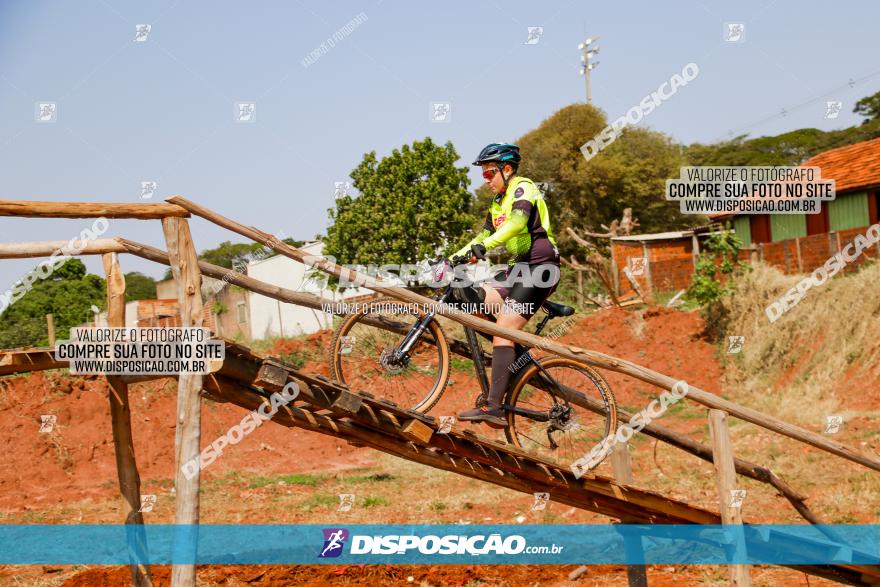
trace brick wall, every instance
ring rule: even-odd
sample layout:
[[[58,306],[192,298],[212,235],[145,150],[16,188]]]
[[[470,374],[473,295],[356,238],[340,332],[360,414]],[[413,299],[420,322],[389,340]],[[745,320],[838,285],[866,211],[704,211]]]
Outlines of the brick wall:
[[[642,275],[634,275],[633,278],[644,292],[655,291],[676,291],[687,287],[690,283],[693,272],[692,245],[691,236],[675,239],[669,239],[657,241],[612,241],[612,255],[617,273],[616,280],[619,285],[619,294],[622,298],[634,292],[623,271],[630,263],[630,258],[643,258],[647,252],[647,262]]]
[[[161,299],[159,300],[139,300],[137,304],[137,327],[182,327],[177,299]],[[203,311],[204,327],[216,332],[215,315],[211,313],[211,304],[205,304]]]
[[[624,297],[634,292],[623,272],[632,257],[643,257],[647,251],[647,262],[643,274],[634,277],[642,291],[676,291],[687,288],[691,282],[694,269],[692,239],[688,237],[651,241],[612,241],[611,249],[620,296]],[[769,243],[754,245],[753,250],[747,249],[740,250],[739,261],[750,262],[753,252],[757,258],[787,274],[809,273],[821,266],[831,257],[852,242],[857,235],[864,235],[868,227],[862,227]],[[880,243],[866,250],[854,261],[846,265],[845,272],[852,272],[868,260],[880,258]]]
[[[788,274],[809,273],[821,266],[831,257],[854,241],[855,237],[859,235],[864,235],[868,227],[861,227],[845,230],[819,234],[783,241],[758,245],[759,258],[783,271]],[[852,262],[847,262],[844,272],[854,272],[862,264],[880,256],[880,246],[875,245],[863,251],[861,255]]]

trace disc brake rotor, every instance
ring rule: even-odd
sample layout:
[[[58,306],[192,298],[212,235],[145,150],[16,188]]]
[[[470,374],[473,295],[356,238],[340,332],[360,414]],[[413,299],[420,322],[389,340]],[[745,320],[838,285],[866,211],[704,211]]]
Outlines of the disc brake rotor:
[[[384,348],[380,356],[379,362],[385,372],[393,375],[399,373],[404,370],[405,366],[407,366],[400,361],[394,359],[395,352],[393,348]]]

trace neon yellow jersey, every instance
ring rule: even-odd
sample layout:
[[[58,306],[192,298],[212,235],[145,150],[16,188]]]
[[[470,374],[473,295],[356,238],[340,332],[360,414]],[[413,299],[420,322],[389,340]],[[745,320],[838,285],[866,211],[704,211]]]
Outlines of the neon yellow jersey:
[[[515,176],[509,182],[508,187],[504,194],[497,195],[490,205],[484,226],[485,238],[481,241],[488,250],[503,243],[512,257],[511,262],[525,262],[532,264],[551,262],[558,262],[558,252],[552,232],[549,212],[543,195],[531,179]]]

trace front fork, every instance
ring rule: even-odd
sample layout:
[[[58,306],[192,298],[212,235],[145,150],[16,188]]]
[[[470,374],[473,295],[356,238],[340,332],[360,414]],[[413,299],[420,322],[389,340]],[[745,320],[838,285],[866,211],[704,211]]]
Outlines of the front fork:
[[[432,311],[426,314],[423,318],[419,319],[400,344],[395,350],[393,359],[396,363],[405,364],[409,359],[409,353],[419,340],[435,317],[435,313]],[[450,289],[448,289],[437,301],[440,303],[447,303],[451,296]]]

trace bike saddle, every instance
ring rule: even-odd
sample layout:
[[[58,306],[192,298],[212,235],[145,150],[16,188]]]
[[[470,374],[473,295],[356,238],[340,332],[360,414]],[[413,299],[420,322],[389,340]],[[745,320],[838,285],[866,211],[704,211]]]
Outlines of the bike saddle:
[[[575,309],[572,307],[557,303],[548,300],[543,303],[542,308],[548,313],[551,318],[556,317],[564,317],[572,315],[575,313]]]

